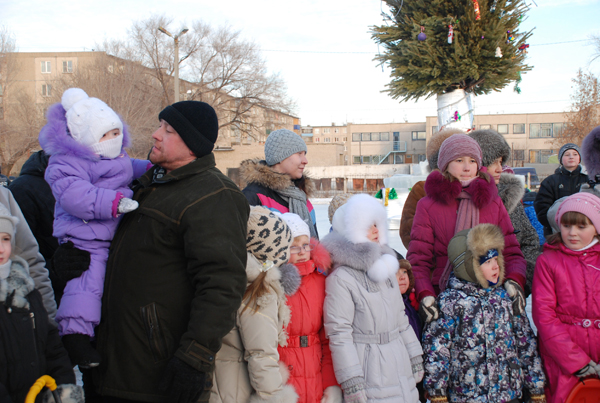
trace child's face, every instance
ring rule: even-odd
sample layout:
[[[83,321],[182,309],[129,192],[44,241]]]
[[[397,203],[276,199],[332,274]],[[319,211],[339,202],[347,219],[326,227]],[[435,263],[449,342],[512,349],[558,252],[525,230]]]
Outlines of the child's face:
[[[478,168],[476,160],[469,156],[465,156],[456,159],[450,162],[446,170],[454,177],[461,181],[469,180],[475,177],[478,171]]]
[[[572,171],[573,170],[578,166],[580,161],[580,157],[579,153],[575,150],[573,149],[569,149],[563,154],[562,161],[562,165],[567,169]]]
[[[310,251],[309,236],[304,235],[294,238],[293,242],[290,248],[290,258],[289,263],[294,264],[309,261],[311,256]]]
[[[120,130],[118,129],[113,129],[104,134],[100,140],[98,141],[101,142],[113,139],[119,136],[120,134]]]
[[[373,224],[369,229],[367,233],[367,238],[371,241],[377,243],[379,242],[379,230],[375,224]]]
[[[405,294],[407,292],[409,285],[409,279],[408,274],[406,269],[400,268],[396,274],[397,279],[398,281],[401,294]]]
[[[494,284],[498,282],[500,270],[498,263],[498,257],[496,256],[490,259],[489,259],[480,266],[485,279]]]
[[[11,239],[11,235],[7,233],[0,233],[0,264],[3,264],[7,262],[10,258],[12,250]]]
[[[574,250],[581,249],[589,245],[597,234],[594,226],[590,224],[582,225],[561,224],[561,236],[563,241],[568,248]]]

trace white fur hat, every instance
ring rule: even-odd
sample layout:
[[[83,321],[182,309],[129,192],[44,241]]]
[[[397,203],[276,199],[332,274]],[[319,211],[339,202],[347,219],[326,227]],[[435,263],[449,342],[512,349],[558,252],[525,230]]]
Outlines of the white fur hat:
[[[342,206],[338,208],[333,217],[332,224],[333,230],[342,235],[351,242],[355,244],[369,242],[367,234],[372,225],[375,224],[379,230],[379,243],[383,245],[387,244],[387,215],[384,207],[380,201],[369,195],[365,194],[358,194],[353,196]]]
[[[89,147],[98,143],[104,134],[113,129],[119,129],[121,134],[123,133],[123,123],[117,114],[105,103],[99,99],[95,98],[90,98],[82,89],[76,88],[70,88],[65,91],[62,96],[61,103],[66,112],[67,125],[69,129],[71,136],[79,143]]]
[[[12,216],[9,212],[5,207],[5,206],[0,203],[0,233],[6,233],[10,235],[12,244],[14,245],[14,241],[17,223],[19,221],[17,217]]]
[[[300,236],[305,235],[310,239],[310,230],[308,226],[302,219],[299,215],[292,213],[285,213],[281,216],[286,222],[290,228],[292,232],[292,239]]]

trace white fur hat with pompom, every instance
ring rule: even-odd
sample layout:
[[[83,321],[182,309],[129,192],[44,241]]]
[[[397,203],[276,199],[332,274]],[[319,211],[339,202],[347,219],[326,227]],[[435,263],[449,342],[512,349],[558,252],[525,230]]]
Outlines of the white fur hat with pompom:
[[[120,133],[123,134],[123,123],[117,114],[105,103],[99,99],[89,97],[81,88],[70,88],[65,91],[62,96],[61,103],[66,112],[67,125],[71,135],[77,142],[86,146],[91,146],[97,144],[104,134],[114,129],[119,129]]]

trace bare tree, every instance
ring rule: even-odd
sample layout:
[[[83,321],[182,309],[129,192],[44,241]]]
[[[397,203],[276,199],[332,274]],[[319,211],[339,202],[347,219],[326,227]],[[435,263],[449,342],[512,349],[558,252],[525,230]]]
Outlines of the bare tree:
[[[590,61],[590,64],[599,59],[600,59],[600,35],[591,35],[590,38],[591,39],[594,46],[594,52]]]
[[[554,139],[554,143],[559,147],[567,143],[574,143],[580,145],[584,137],[594,128],[600,125],[600,84],[597,77],[590,73],[585,73],[580,69],[577,74],[577,77],[571,80],[574,84],[574,94],[571,95],[572,103],[571,108],[571,112],[565,116],[567,120],[561,134]]]
[[[279,75],[269,73],[265,61],[254,44],[241,38],[241,33],[228,26],[214,28],[201,21],[194,21],[189,32],[179,38],[179,58],[180,76],[188,82],[181,82],[181,90],[185,95],[185,99],[201,100],[212,105],[219,115],[220,128],[226,128],[231,132],[258,139],[260,134],[265,132],[265,125],[269,122],[264,110],[274,110],[289,114],[295,106],[286,93],[286,85]],[[163,90],[162,99],[164,107],[172,102],[173,86],[172,76],[175,68],[174,53],[174,40],[159,31],[157,27],[162,27],[172,32],[180,32],[181,29],[172,29],[173,21],[163,16],[156,15],[144,20],[135,22],[130,29],[128,38],[124,41],[113,41],[99,46],[103,51],[121,58],[138,62],[150,69]]]

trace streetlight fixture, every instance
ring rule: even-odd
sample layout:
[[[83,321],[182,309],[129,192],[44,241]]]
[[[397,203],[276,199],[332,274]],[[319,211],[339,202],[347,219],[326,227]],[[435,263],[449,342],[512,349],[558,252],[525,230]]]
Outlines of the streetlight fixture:
[[[175,48],[174,63],[175,64],[174,69],[174,89],[175,93],[174,98],[174,102],[179,102],[179,43],[179,39],[181,36],[189,31],[187,28],[182,29],[180,33],[174,36],[163,27],[158,27],[158,30],[163,33],[174,39]]]

